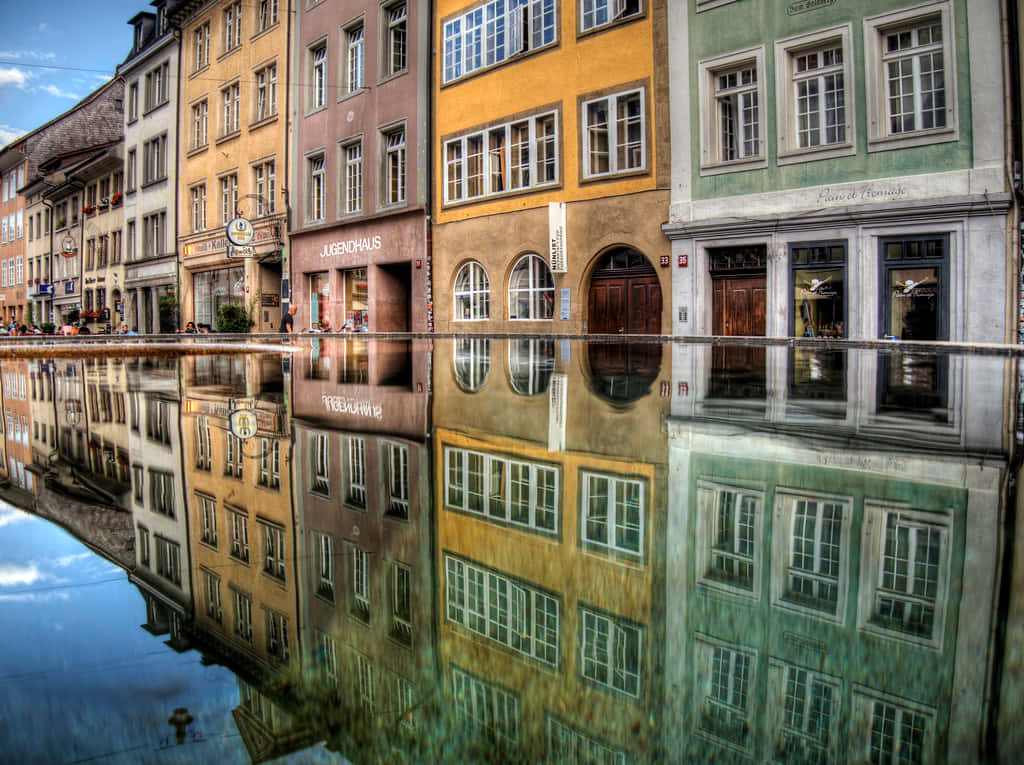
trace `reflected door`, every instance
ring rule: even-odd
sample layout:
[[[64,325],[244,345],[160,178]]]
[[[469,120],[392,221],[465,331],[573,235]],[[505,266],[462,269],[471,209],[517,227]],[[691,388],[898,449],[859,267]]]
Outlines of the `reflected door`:
[[[712,281],[712,297],[713,311],[712,330],[714,335],[762,337],[766,334],[766,278],[764,274],[714,277]],[[766,390],[766,349],[762,346],[726,346],[714,346],[712,357],[711,395],[715,397],[736,398],[763,398]]]

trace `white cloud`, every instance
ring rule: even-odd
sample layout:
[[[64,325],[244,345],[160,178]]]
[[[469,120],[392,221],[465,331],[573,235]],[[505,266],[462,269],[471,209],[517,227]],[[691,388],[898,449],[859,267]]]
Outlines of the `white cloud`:
[[[53,592],[31,593],[26,593],[7,595],[0,594],[0,602],[41,602],[58,600],[65,601],[70,599],[68,593],[59,591]]]
[[[25,130],[4,124],[0,124],[0,147],[5,146],[26,133]],[[7,521],[2,517],[0,517],[0,525],[5,525]]]
[[[33,50],[0,50],[0,59],[31,59],[41,61],[56,61],[56,53],[51,51]]]
[[[24,585],[33,584],[44,578],[44,576],[34,564],[28,566],[11,564],[0,564],[0,586]]]
[[[66,567],[79,560],[92,558],[93,554],[89,552],[84,552],[76,554],[68,555],[60,557],[52,562],[58,567]]]
[[[80,99],[79,95],[65,91],[54,85],[44,85],[39,87],[39,89],[55,97],[64,98],[75,100]]]
[[[25,522],[30,519],[29,515],[8,505],[0,504],[0,528],[15,523]],[[0,129],[16,130],[5,125],[0,127]]]
[[[12,84],[22,88],[31,75],[16,67],[0,67],[0,86]]]

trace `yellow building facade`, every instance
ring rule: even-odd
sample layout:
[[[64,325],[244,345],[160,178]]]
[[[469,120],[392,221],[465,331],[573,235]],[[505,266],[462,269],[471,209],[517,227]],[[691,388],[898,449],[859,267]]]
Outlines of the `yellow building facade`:
[[[253,331],[275,330],[279,321],[282,280],[282,260],[286,231],[284,181],[288,172],[286,146],[288,116],[287,83],[291,2],[243,3],[238,0],[211,2],[186,2],[172,16],[181,29],[181,52],[178,203],[181,299],[181,320],[215,328],[220,307],[230,303],[241,305],[254,321]],[[228,222],[242,216],[253,224],[251,243],[243,247],[232,247],[225,236]]]
[[[501,0],[469,5],[465,0],[442,0],[435,5],[434,141],[434,311],[439,331],[539,331],[620,333],[660,333],[668,330],[671,275],[667,242],[659,227],[668,214],[669,170],[666,5],[664,1],[589,4],[532,0],[507,13]]]

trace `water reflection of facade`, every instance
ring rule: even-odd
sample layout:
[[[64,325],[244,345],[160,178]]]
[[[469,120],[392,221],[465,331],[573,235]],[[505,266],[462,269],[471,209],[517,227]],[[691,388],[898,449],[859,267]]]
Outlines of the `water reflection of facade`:
[[[682,638],[670,644],[664,687],[684,690],[666,694],[667,728],[684,732],[676,745],[677,761],[708,752],[782,761],[845,760],[969,761],[978,758],[985,745],[985,722],[991,714],[992,674],[998,660],[990,639],[1000,595],[998,562],[1004,545],[1002,498],[1009,448],[1003,401],[1010,377],[1003,359],[975,356],[943,361],[972,387],[943,402],[942,414],[887,410],[876,386],[886,365],[873,351],[842,352],[842,380],[818,387],[819,398],[804,399],[786,378],[793,370],[793,348],[768,349],[768,395],[748,401],[715,398],[710,347],[677,352],[677,395],[668,424],[671,493],[667,545],[680,553],[669,559],[666,600],[667,631]]]
[[[24,492],[25,499],[34,494],[35,476],[31,468],[33,464],[33,452],[31,438],[32,412],[35,393],[33,372],[36,365],[29,362],[8,359],[4,362],[0,376],[0,400],[2,404],[3,442],[1,471],[5,474],[11,486]]]
[[[426,728],[437,708],[435,616],[430,499],[430,446],[427,440],[430,386],[430,353],[424,343],[327,339],[313,341],[314,348],[296,357],[293,363],[294,469],[303,651],[319,682],[340,699],[339,715],[348,721],[345,733],[335,733],[328,746],[352,757],[363,730],[377,728],[391,741],[408,741]]]
[[[438,376],[434,412],[434,499],[437,509],[437,561],[440,579],[440,666],[445,698],[468,753],[483,739],[506,750],[510,758],[561,760],[579,751],[591,751],[601,761],[643,760],[657,755],[661,689],[656,680],[664,661],[662,610],[667,451],[665,439],[656,437],[669,402],[660,395],[668,373],[658,365],[648,389],[625,406],[606,397],[585,348],[552,340],[482,339],[438,344],[434,365]]]

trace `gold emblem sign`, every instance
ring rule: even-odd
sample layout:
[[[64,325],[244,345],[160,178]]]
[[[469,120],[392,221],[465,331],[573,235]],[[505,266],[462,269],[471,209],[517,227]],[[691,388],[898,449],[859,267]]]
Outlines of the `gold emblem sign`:
[[[239,439],[246,440],[256,435],[258,428],[258,422],[256,413],[250,410],[236,410],[229,415],[229,428],[231,433]]]

